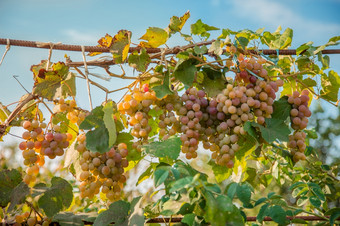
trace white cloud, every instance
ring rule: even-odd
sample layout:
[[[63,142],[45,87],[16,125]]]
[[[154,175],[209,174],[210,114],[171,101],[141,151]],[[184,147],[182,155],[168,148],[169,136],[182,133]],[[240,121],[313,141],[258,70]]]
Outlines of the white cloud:
[[[325,22],[315,19],[304,18],[299,14],[295,12],[290,8],[283,4],[277,1],[263,0],[259,0],[255,1],[251,0],[233,0],[232,3],[236,10],[237,8],[237,15],[241,16],[244,18],[248,18],[256,22],[259,22],[265,26],[275,27],[275,28],[281,25],[284,27],[290,27],[301,32],[304,36],[337,35],[340,31],[340,24]]]
[[[80,32],[80,31],[72,29],[69,29],[62,32],[69,40],[67,41],[71,42],[82,43],[86,44],[90,44],[94,45],[100,37],[93,34]]]

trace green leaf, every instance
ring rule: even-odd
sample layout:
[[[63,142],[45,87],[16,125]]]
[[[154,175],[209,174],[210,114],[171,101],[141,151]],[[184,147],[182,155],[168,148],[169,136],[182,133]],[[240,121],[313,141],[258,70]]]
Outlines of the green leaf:
[[[284,96],[279,99],[280,100],[274,101],[273,107],[274,111],[273,110],[272,118],[278,119],[284,121],[290,116],[290,112],[292,107],[291,104],[288,103],[288,97],[286,96]]]
[[[117,144],[122,143],[126,143],[126,144],[131,142],[132,141],[134,137],[129,133],[123,132],[119,132],[121,133],[118,133],[116,142]]]
[[[239,139],[238,143],[240,148],[239,149],[235,154],[235,155],[238,160],[242,160],[244,158],[248,156],[256,149],[257,145],[257,141],[254,137],[247,134],[247,135],[240,136]]]
[[[149,55],[143,47],[139,55],[137,51],[136,51],[129,55],[128,61],[129,65],[130,66],[134,68],[138,71],[140,72],[144,72],[146,71],[149,64],[150,64],[151,60]]]
[[[336,220],[340,217],[340,208],[335,208],[331,209],[332,212],[329,219],[330,219],[330,225],[332,226]]]
[[[180,32],[182,28],[186,22],[189,18],[190,16],[190,12],[188,11],[181,17],[173,16],[170,20],[170,24],[168,26],[168,32],[171,34],[173,34],[177,32]]]
[[[257,140],[257,136],[255,128],[252,126],[250,121],[247,121],[245,122],[243,127],[246,132],[251,136]]]
[[[22,177],[19,171],[15,169],[11,169],[13,170],[1,170],[0,173],[0,205],[2,208],[6,207],[11,200],[11,196],[12,190],[22,182]]]
[[[307,78],[303,80],[302,79],[302,83],[307,87],[312,87],[317,86],[317,85],[316,81],[310,78]]]
[[[291,132],[287,125],[281,120],[274,118],[267,118],[266,120],[265,118],[266,126],[267,127],[265,127],[254,122],[252,122],[252,126],[260,128],[261,134],[264,140],[265,139],[268,143],[272,143],[272,142],[277,140],[277,139],[281,141],[289,141],[288,137]]]
[[[241,200],[244,205],[248,205],[250,203],[251,195],[252,190],[249,184],[239,184],[236,190],[237,197]]]
[[[280,33],[281,27],[279,27],[274,33],[266,32],[264,32],[262,37],[261,39],[262,43],[266,44],[269,47],[273,49],[284,49],[290,46],[292,41],[293,34],[293,30],[289,28],[287,28],[281,35]]]
[[[175,160],[178,158],[181,148],[181,141],[179,137],[178,137],[173,136],[168,139],[164,141],[157,141],[143,146],[142,148],[145,152],[150,154],[156,157],[160,157],[162,158],[166,157]]]
[[[58,177],[53,177],[51,181],[51,187],[47,189],[45,193],[39,198],[38,203],[39,207],[43,209],[45,213],[48,217],[51,217],[62,210],[67,208],[71,205],[73,198],[72,186],[67,181],[62,178]]]
[[[259,199],[255,202],[255,206],[256,206],[268,200],[266,197],[263,197]]]
[[[71,212],[63,212],[56,214],[53,218],[53,222],[57,222],[62,226],[83,226],[84,224],[83,219],[85,216],[86,215],[78,214],[77,215]]]
[[[214,162],[215,161],[210,161],[208,164],[212,166],[212,169],[216,179],[217,183],[220,183],[225,180],[229,178],[232,173],[232,169],[227,168],[224,166],[219,165]]]
[[[116,141],[116,136],[115,138],[116,131],[114,131],[115,125],[114,119],[109,115],[112,114],[111,107],[112,102],[109,102],[105,109],[105,114],[103,106],[99,106],[92,110],[90,115],[87,116],[84,121],[80,124],[79,129],[89,130],[92,129],[86,133],[86,148],[94,152],[104,153],[108,151],[111,147],[109,141],[114,144]],[[107,125],[111,131],[109,136],[109,130],[107,129]],[[105,123],[104,120],[104,114],[105,116]]]
[[[121,30],[112,38],[112,42],[110,47],[110,51],[112,54],[115,61],[115,63],[120,63],[124,62],[128,55],[131,39],[132,32],[125,30]]]
[[[247,46],[249,42],[249,40],[247,38],[243,37],[237,37],[237,39],[236,39],[239,45],[241,45],[244,50]]]
[[[143,41],[139,44],[143,47],[148,48],[156,48],[160,46],[161,45],[165,44],[168,38],[168,33],[163,29],[156,27],[149,27],[146,32],[140,39],[141,39],[145,40],[149,42],[146,42]]]
[[[103,108],[103,110],[104,114],[103,119],[105,126],[108,131],[109,137],[109,147],[111,147],[116,143],[117,137],[116,126],[115,121],[113,117],[113,103],[112,101],[108,101]]]
[[[237,187],[238,189],[238,184],[235,182],[233,182],[227,187],[228,191],[227,189],[227,195],[230,199],[234,199],[234,197],[236,193]]]
[[[267,210],[270,204],[268,203],[267,203],[262,206],[261,207],[259,212],[256,218],[258,220],[256,221],[262,222],[267,214]]]
[[[174,73],[176,79],[177,79],[185,85],[189,87],[191,87],[194,81],[196,72],[197,72],[197,69],[195,65],[197,62],[197,60],[192,58],[188,59],[178,63],[175,68],[173,73]]]
[[[29,194],[30,194],[30,189],[27,185],[26,183],[22,182],[14,188],[11,193],[10,200],[10,204],[7,210],[7,212],[11,212],[14,208],[15,206],[24,202],[25,201],[25,197]]]
[[[294,198],[298,197],[300,195],[304,194],[309,191],[308,187],[304,186],[305,187],[298,187],[293,190],[292,195]]]
[[[201,55],[202,55],[208,52],[208,50],[206,46],[204,45],[202,46],[195,46],[193,49],[196,54]]]
[[[156,95],[157,98],[161,99],[168,95],[170,95],[174,92],[171,89],[169,73],[168,70],[165,74],[163,81],[163,84],[158,86],[153,87],[152,89],[155,91]]]
[[[203,78],[202,82],[200,82],[200,83],[209,97],[214,97],[222,91],[226,86],[226,80],[221,71],[220,70],[216,70],[209,67],[203,67],[202,69],[204,77]]]
[[[185,177],[178,180],[174,181],[174,183],[170,185],[170,189],[169,192],[172,193],[172,192],[181,190],[183,188],[190,186],[193,181],[193,177],[191,176],[187,176],[189,177]]]
[[[316,195],[320,200],[325,201],[326,201],[326,200],[325,196],[320,187],[312,187],[311,189],[312,193]]]
[[[301,181],[297,182],[293,184],[288,188],[291,190],[292,190],[298,187],[307,187],[307,184],[304,182]]]
[[[302,197],[301,197],[297,200],[297,204],[298,206],[302,206],[308,201],[308,197],[304,196]]]
[[[130,203],[120,200],[111,204],[107,210],[100,213],[94,222],[93,226],[101,226],[108,225],[113,222],[118,225],[119,224],[125,221],[128,216],[128,213],[130,209]]]
[[[314,206],[318,208],[320,207],[321,203],[320,199],[318,197],[314,196],[310,196],[309,199],[310,203]]]
[[[190,226],[193,226],[194,225],[195,217],[196,215],[193,213],[189,213],[191,214],[185,214],[182,219],[181,222],[186,224]]]
[[[108,131],[103,123],[102,123],[100,127],[86,133],[86,148],[91,151],[95,152],[104,153],[110,150],[109,142],[109,136]]]
[[[97,127],[98,125],[103,123],[103,117],[104,115],[103,106],[99,106],[95,108],[91,111],[91,112],[84,120],[79,126],[79,129],[86,130],[88,130]]]
[[[218,209],[221,211],[225,212],[229,212],[233,211],[233,205],[232,201],[228,196],[222,195],[218,195],[216,198],[216,200],[218,204]]]
[[[160,185],[168,178],[171,167],[170,165],[161,163],[161,164],[158,165],[154,173],[154,181],[155,187],[158,187]]]
[[[270,216],[272,219],[272,220],[279,224],[285,224],[286,220],[286,213],[282,207],[277,205],[269,207],[267,211],[269,217]]]
[[[131,225],[135,226],[140,225],[144,225],[145,221],[144,210],[140,207],[142,201],[141,196],[135,198],[131,201],[129,214],[128,219],[127,219],[122,223],[116,225],[127,226]]]
[[[210,33],[207,32],[213,30],[218,30],[220,29],[212,26],[210,26],[202,22],[200,18],[199,20],[195,21],[197,22],[191,25],[191,33],[195,35],[199,35],[206,38],[207,40],[210,36]]]
[[[332,70],[328,72],[328,77],[326,74],[322,74],[321,78],[321,82],[322,90],[320,91],[321,97],[325,98],[327,100],[334,101],[334,102],[338,100],[338,94],[340,86],[340,78],[338,74],[334,71]]]

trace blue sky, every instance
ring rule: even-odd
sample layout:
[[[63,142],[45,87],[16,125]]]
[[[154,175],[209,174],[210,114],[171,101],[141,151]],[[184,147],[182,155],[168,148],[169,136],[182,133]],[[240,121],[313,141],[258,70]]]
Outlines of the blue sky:
[[[61,0],[57,1],[37,0],[0,0],[0,37],[5,38],[30,40],[48,42],[60,42],[68,44],[95,45],[97,40],[107,33],[112,35],[121,29],[127,29],[133,32],[132,40],[136,42],[144,33],[149,26],[154,26],[164,28],[168,25],[170,17],[174,15],[181,16],[189,9],[192,14],[183,31],[189,31],[190,24],[201,18],[204,23],[221,28],[229,28],[235,30],[240,30],[246,28],[253,30],[264,27],[270,31],[275,31],[280,24],[283,29],[290,27],[294,30],[293,48],[311,40],[316,44],[324,44],[331,36],[340,35],[340,0],[288,0],[284,1],[264,0],[241,0],[181,1],[177,0],[169,1],[144,1],[136,0],[132,1],[92,0]],[[7,104],[18,100],[25,92],[11,76],[18,75],[21,81],[29,91],[33,85],[32,74],[29,70],[31,65],[39,63],[41,59],[46,59],[48,55],[48,50],[17,47],[12,47],[0,68],[0,101]],[[69,55],[73,61],[83,60],[80,52],[53,51],[52,61],[62,61],[65,53]],[[80,82],[78,86],[85,89],[79,89],[80,96],[78,100],[84,107],[88,107],[85,88],[85,84]],[[113,80],[109,83],[99,80],[104,85],[112,89],[125,85],[125,81]],[[96,106],[103,100],[104,95],[93,88]],[[340,71],[340,66],[334,64],[340,61],[340,57],[332,55],[331,64],[336,71]],[[176,37],[168,43],[171,45],[181,45]],[[6,46],[0,46],[0,55],[4,52]],[[119,96],[110,96],[114,99]]]

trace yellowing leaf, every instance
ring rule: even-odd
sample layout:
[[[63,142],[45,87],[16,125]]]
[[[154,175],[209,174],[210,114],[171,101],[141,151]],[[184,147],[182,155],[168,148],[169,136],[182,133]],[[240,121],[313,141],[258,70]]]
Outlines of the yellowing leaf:
[[[150,27],[146,30],[148,31],[139,39],[142,39],[147,41],[149,42],[143,42],[145,41],[140,42],[140,46],[142,47],[149,48],[156,48],[161,45],[165,44],[168,38],[168,33],[163,29],[156,27]]]
[[[96,46],[101,47],[110,47],[112,43],[112,38],[113,40],[112,36],[111,36],[108,34],[106,34],[106,35],[98,40],[98,45]],[[87,55],[92,56],[93,56],[101,54],[103,52],[91,52]]]
[[[190,16],[190,12],[188,11],[181,17],[174,16],[170,19],[170,23],[167,28],[168,33],[172,34],[178,32],[180,32],[182,28]]]
[[[114,60],[115,58],[116,63],[121,63],[127,58],[131,41],[131,32],[126,30],[121,30],[113,37],[112,41],[112,45],[110,47],[110,51],[113,55]]]

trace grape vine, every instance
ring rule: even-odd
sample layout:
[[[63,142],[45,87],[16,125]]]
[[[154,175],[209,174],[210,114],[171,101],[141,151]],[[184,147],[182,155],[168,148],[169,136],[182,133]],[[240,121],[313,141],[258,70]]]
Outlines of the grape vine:
[[[248,214],[247,210],[261,205],[255,220],[261,223],[268,217],[280,225],[298,223],[296,214],[303,213],[334,223],[340,215],[331,202],[339,199],[337,184],[338,168],[321,163],[316,164],[317,154],[308,141],[316,138],[315,133],[308,123],[312,113],[310,108],[312,99],[322,99],[337,106],[340,77],[335,71],[329,69],[329,58],[321,54],[325,47],[339,44],[340,36],[333,37],[325,45],[316,47],[306,43],[296,49],[297,58],[274,55],[266,56],[260,47],[282,50],[287,50],[292,40],[292,30],[288,28],[281,33],[280,29],[272,33],[261,29],[255,32],[250,30],[234,31],[224,28],[213,41],[208,38],[220,29],[205,24],[200,20],[191,25],[191,35],[180,31],[190,16],[188,12],[181,17],[173,17],[166,29],[149,27],[137,45],[133,44],[130,31],[120,30],[113,36],[107,34],[98,41],[98,47],[109,51],[110,62],[100,58],[87,62],[73,62],[68,55],[65,61],[54,63],[47,59],[32,67],[34,85],[31,93],[24,96],[19,104],[11,111],[0,103],[1,136],[8,136],[12,127],[19,127],[21,131],[19,149],[23,158],[23,170],[0,170],[0,205],[3,209],[0,215],[7,224],[48,225],[54,221],[62,224],[70,219],[82,225],[86,222],[96,225],[105,225],[112,222],[127,225],[137,219],[144,223],[148,219],[160,216],[183,215],[182,223],[190,225],[225,225],[227,221],[232,225],[244,225]],[[80,105],[76,86],[78,79],[84,79],[107,95],[95,109],[88,110]],[[128,197],[126,190],[129,181],[144,163],[148,165],[139,175],[137,185],[148,179],[153,179],[155,189],[162,185],[161,189],[140,197]],[[114,79],[133,80],[126,86],[112,91],[92,79],[93,75],[105,80]],[[44,173],[48,172],[50,162],[59,164],[63,164],[58,169],[60,173],[67,170],[74,178],[68,181],[58,176],[45,181]],[[284,185],[293,192],[287,199],[294,200],[289,203],[281,195],[268,191],[266,195],[258,192],[263,187],[278,188]],[[168,48],[166,42],[175,32],[189,44],[181,47]],[[108,75],[97,75],[81,68],[84,63],[102,68]],[[97,217],[77,214],[68,211],[97,212]],[[121,75],[111,72],[109,67],[116,67],[122,71]],[[127,76],[125,70],[128,66],[134,69],[134,74]],[[117,92],[121,99],[111,100],[110,95]],[[158,191],[162,197],[157,201],[151,199]],[[103,52],[90,52],[87,57],[95,57]],[[143,200],[151,203],[141,208]],[[157,48],[167,46],[160,53]],[[136,214],[138,208],[144,214]]]

